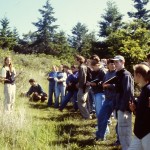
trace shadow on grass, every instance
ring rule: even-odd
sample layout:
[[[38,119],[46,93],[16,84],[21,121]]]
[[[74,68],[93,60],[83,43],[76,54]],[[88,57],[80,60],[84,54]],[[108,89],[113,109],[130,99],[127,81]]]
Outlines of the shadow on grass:
[[[53,146],[57,145],[61,145],[60,144],[65,146],[65,145],[67,146],[75,143],[76,144],[79,146],[77,147],[81,149],[80,150],[84,149],[83,150],[87,148],[85,147],[91,147],[91,150],[96,149],[93,147],[101,147],[99,148],[106,147],[104,148],[111,150],[109,149],[114,150],[121,150],[121,148],[119,147],[115,147],[111,145],[113,144],[108,144],[106,140],[106,142],[103,142],[96,144],[94,140],[92,139],[81,139],[83,140],[79,139],[68,139],[70,140],[65,140],[59,141],[61,140],[55,141],[53,141],[49,144],[51,145],[55,145]]]
[[[47,109],[49,107],[44,103],[30,103],[30,108],[39,109]]]

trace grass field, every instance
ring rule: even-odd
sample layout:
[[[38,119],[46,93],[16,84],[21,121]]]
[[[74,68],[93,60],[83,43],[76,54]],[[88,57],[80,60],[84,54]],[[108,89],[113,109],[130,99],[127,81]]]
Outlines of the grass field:
[[[96,123],[96,119],[90,120],[83,120],[81,117],[79,112],[75,113],[71,113],[71,104],[63,111],[65,112],[60,112],[56,109],[47,107],[46,102],[42,103],[40,102],[36,103],[28,101],[28,98],[22,97],[21,98],[20,93],[28,90],[29,86],[28,80],[31,78],[35,78],[42,86],[47,93],[48,91],[48,81],[46,80],[48,71],[49,71],[52,64],[60,64],[61,62],[55,58],[42,56],[39,57],[31,55],[12,55],[15,65],[17,72],[22,72],[16,80],[17,89],[16,96],[15,109],[13,113],[9,115],[3,113],[3,99],[4,101],[3,92],[3,83],[0,84],[0,92],[1,90],[0,100],[0,150],[115,150],[120,149],[110,145],[116,140],[115,129],[115,121],[116,120],[112,119],[112,124],[110,128],[111,133],[107,136],[107,140],[103,142],[96,142],[92,139],[96,136],[94,136]],[[7,54],[3,54],[0,60],[2,62],[3,57]]]

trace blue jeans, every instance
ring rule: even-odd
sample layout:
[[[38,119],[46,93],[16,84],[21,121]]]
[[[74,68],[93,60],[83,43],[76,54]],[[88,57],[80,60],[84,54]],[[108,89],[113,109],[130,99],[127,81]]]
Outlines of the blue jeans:
[[[55,89],[55,93],[56,95],[54,107],[57,108],[59,108],[59,97],[61,93],[61,102],[62,104],[62,100],[63,100],[65,96],[66,86],[65,86],[62,84],[56,84]]]
[[[77,110],[78,109],[77,98],[77,92],[79,91],[68,91],[67,95],[66,95],[62,101],[60,108],[61,109],[63,110],[66,106],[68,102],[69,102],[72,97],[73,97],[74,109]]]
[[[53,95],[55,98],[55,84],[53,84],[49,83],[49,95],[48,102],[48,106],[51,106],[53,102]]]
[[[89,96],[88,94],[89,98],[89,106],[90,108],[89,109],[90,113],[95,112],[95,107],[94,98],[94,94],[92,90],[93,89],[89,89]]]
[[[97,93],[95,94],[94,95],[94,99],[95,105],[96,113],[97,119],[100,112],[102,105],[105,99],[105,97],[104,93]]]
[[[106,130],[108,121],[113,111],[113,101],[111,100],[105,100],[103,104],[99,114],[98,117],[98,131],[96,132],[96,136],[97,138],[101,138],[103,139],[105,135]]]

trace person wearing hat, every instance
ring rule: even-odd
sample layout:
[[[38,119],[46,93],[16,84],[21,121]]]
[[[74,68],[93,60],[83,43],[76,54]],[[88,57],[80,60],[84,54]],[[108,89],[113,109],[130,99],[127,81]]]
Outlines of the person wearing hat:
[[[42,101],[40,102],[44,102],[47,98],[47,94],[44,92],[43,91],[42,87],[37,83],[36,82],[34,79],[30,79],[29,82],[31,86],[29,90],[26,94],[26,96],[29,96],[31,100],[35,101],[36,102],[40,100]]]
[[[127,150],[129,147],[131,142],[132,136],[132,127],[131,112],[129,108],[129,100],[130,102],[133,98],[134,92],[134,81],[132,76],[130,72],[125,69],[125,60],[123,56],[119,55],[118,55],[113,58],[116,69],[117,70],[116,74],[116,78],[117,78],[115,86],[116,90],[116,100],[115,107],[116,113],[118,120],[118,133],[120,141],[122,148],[122,150]]]

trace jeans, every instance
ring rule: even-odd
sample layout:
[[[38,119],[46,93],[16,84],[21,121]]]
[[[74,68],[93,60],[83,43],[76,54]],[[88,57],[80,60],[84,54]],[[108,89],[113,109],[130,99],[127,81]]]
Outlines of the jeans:
[[[67,87],[62,84],[56,84],[55,89],[55,93],[56,95],[54,107],[57,108],[59,108],[59,97],[61,93],[61,104],[63,99],[64,99],[66,88]]]
[[[97,119],[100,112],[102,105],[105,99],[105,97],[104,93],[97,93],[95,94],[94,95],[94,99],[95,105],[96,113]]]
[[[48,106],[51,106],[53,102],[53,95],[55,98],[55,83],[53,84],[49,83],[49,95],[48,102]]]
[[[90,109],[89,107],[90,114],[92,112],[95,112],[95,107],[94,98],[94,94],[92,90],[93,89],[89,89],[89,97],[88,95],[89,99],[89,105]]]
[[[77,110],[78,109],[77,98],[77,92],[79,91],[68,91],[67,95],[66,95],[62,101],[60,108],[62,111],[66,106],[68,102],[69,102],[72,97],[73,97],[74,109]]]
[[[112,100],[105,100],[103,104],[99,114],[98,117],[98,131],[96,132],[96,136],[97,138],[101,138],[103,139],[105,135],[106,130],[108,121],[113,111],[113,104]]]
[[[129,146],[128,150],[150,150],[150,133],[148,134],[141,139],[139,139],[135,136],[131,143],[130,148]]]
[[[128,111],[123,111],[125,112],[118,110],[117,114],[118,116],[118,130],[119,138],[122,148],[122,150],[127,150],[129,148],[132,138],[132,119],[131,119],[132,117],[130,112]]]

